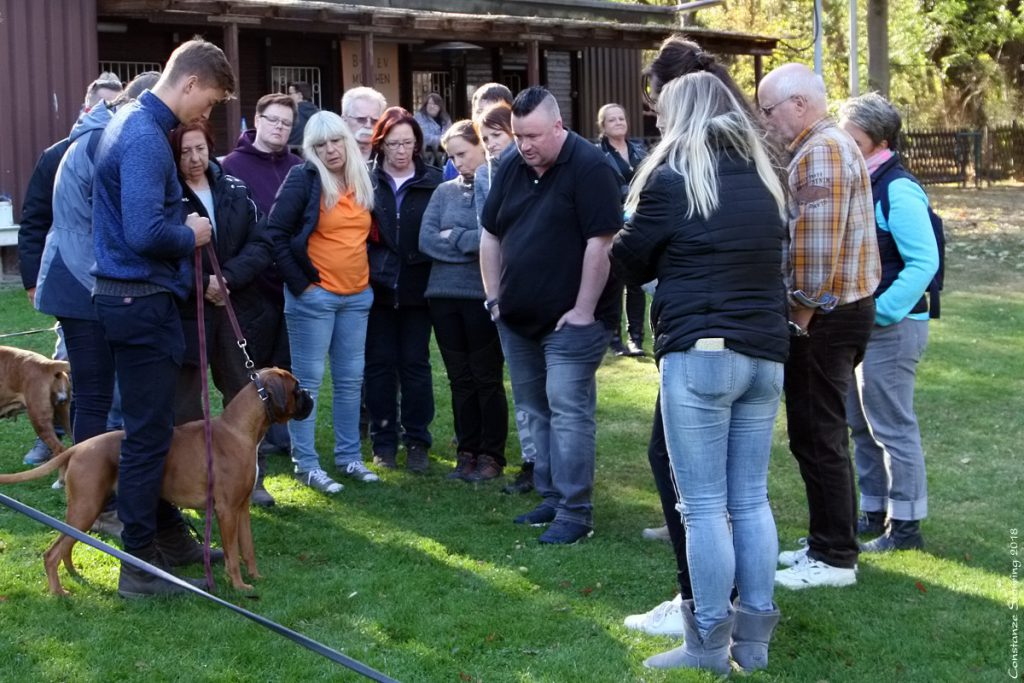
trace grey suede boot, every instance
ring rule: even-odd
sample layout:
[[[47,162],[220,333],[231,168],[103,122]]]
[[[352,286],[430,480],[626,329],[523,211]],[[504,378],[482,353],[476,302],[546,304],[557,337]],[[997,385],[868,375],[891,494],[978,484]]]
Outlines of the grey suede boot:
[[[780,618],[780,612],[774,602],[772,612],[752,612],[741,607],[737,601],[735,605],[735,619],[730,650],[731,657],[746,672],[767,668],[769,644],[774,630]]]
[[[700,638],[695,618],[693,600],[687,600],[682,603],[681,609],[684,631],[684,643],[680,647],[651,657],[644,661],[644,667],[660,669],[685,668],[703,669],[722,675],[730,674],[731,669],[729,659],[729,646],[733,631],[735,614],[731,612],[726,618],[715,625],[704,639]]]
[[[885,534],[869,542],[860,545],[860,552],[875,553],[899,550],[922,549],[924,544],[920,531],[920,520],[904,520],[890,519]]]

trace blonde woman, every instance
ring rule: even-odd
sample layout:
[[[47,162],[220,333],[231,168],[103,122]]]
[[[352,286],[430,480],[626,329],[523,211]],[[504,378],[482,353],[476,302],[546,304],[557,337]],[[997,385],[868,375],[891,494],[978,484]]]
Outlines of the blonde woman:
[[[657,105],[664,136],[635,175],[626,204],[629,221],[615,239],[611,254],[614,267],[626,282],[639,283],[659,278],[650,316],[658,332],[653,349],[661,372],[661,413],[684,521],[693,600],[682,600],[684,645],[644,662],[654,668],[688,667],[728,674],[730,654],[744,670],[766,667],[768,643],[780,615],[772,599],[778,537],[767,497],[767,475],[773,425],[778,409],[789,340],[782,270],[782,248],[786,233],[783,189],[744,107],[717,76],[701,72],[678,77],[663,88]],[[740,590],[735,610],[729,599],[734,584]]]
[[[361,455],[358,423],[368,314],[373,300],[366,245],[370,230],[374,195],[368,172],[350,128],[341,117],[331,112],[320,112],[309,118],[303,137],[304,164],[292,168],[279,191],[268,218],[277,264],[285,286],[285,310],[294,374],[316,401],[324,373],[325,355],[330,360],[333,392],[334,462],[341,474],[363,482],[378,482],[378,476],[366,468]],[[289,422],[296,480],[316,490],[333,495],[344,488],[322,469],[315,445],[316,408],[307,419]]]

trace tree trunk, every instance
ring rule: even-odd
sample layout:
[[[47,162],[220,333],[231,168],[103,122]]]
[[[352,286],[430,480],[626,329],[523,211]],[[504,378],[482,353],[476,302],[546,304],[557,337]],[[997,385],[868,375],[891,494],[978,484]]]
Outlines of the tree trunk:
[[[869,89],[878,92],[888,99],[889,95],[888,12],[888,0],[868,0],[867,5],[868,63],[868,81]]]

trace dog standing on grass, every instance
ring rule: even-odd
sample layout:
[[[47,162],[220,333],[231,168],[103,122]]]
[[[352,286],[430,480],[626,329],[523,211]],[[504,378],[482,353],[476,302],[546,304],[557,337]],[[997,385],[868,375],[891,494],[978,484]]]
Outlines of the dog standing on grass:
[[[222,539],[226,571],[234,588],[241,590],[253,589],[241,577],[240,556],[251,579],[261,578],[256,566],[249,514],[249,498],[257,477],[257,449],[270,425],[308,417],[314,402],[291,373],[275,367],[258,371],[259,382],[265,389],[267,397],[261,400],[256,383],[250,383],[228,405],[221,416],[212,420],[214,507]],[[117,483],[122,431],[113,431],[86,440],[66,450],[35,469],[15,474],[0,475],[0,484],[16,483],[37,479],[58,468],[64,469],[67,500],[66,523],[84,532],[90,529]],[[176,506],[197,509],[205,509],[207,492],[207,473],[204,422],[200,420],[175,427],[163,474],[161,497]],[[58,565],[63,560],[66,570],[77,576],[71,555],[75,539],[62,533],[43,557],[50,591],[57,595],[68,595],[58,579]]]
[[[26,411],[36,433],[50,449],[53,454],[60,454],[64,448],[54,429],[54,418],[70,434],[70,410],[71,388],[69,376],[70,366],[66,361],[52,360],[36,352],[12,347],[0,346],[0,418],[12,418]]]

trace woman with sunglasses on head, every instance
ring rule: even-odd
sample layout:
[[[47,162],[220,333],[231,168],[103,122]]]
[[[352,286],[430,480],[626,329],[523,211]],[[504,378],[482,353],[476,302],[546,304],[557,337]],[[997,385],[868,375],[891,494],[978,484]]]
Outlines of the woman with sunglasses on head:
[[[441,171],[423,161],[423,133],[413,115],[401,107],[391,107],[384,111],[374,129],[371,141],[374,166],[372,177],[375,189],[374,225],[369,244],[371,279],[375,297],[368,324],[365,402],[370,421],[370,433],[375,464],[388,469],[395,468],[400,435],[407,452],[406,468],[415,475],[425,473],[429,465],[428,451],[432,441],[429,427],[434,415],[434,405],[429,350],[431,322],[425,294],[432,259],[419,251],[420,228],[424,213],[434,191],[441,181]]]
[[[291,352],[292,372],[317,402],[324,375],[325,357],[330,361],[332,386],[333,460],[340,474],[362,482],[376,482],[379,478],[365,466],[360,450],[359,423],[360,392],[363,379],[367,319],[374,295],[371,289],[367,245],[374,199],[370,178],[351,128],[336,113],[321,111],[310,117],[303,134],[304,164],[291,168],[268,216],[268,229],[272,235],[278,268],[285,283],[285,314]],[[289,421],[295,477],[301,483],[323,493],[335,494],[344,488],[323,470],[315,445],[316,407],[306,419]]]

